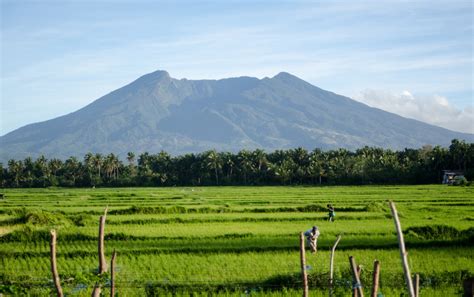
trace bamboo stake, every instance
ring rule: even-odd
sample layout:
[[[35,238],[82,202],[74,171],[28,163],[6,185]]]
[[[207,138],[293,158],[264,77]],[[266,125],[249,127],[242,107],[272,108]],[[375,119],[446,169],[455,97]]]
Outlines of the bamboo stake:
[[[415,297],[419,297],[419,283],[420,281],[419,274],[415,274],[414,285]]]
[[[107,265],[105,257],[104,239],[106,216],[108,208],[107,206],[104,211],[104,215],[100,216],[99,225],[99,241],[98,245],[99,261],[99,274],[104,274],[107,270]]]
[[[64,296],[61,287],[59,275],[57,270],[56,255],[56,233],[54,229],[49,231],[51,235],[50,246],[50,253],[51,269],[56,290],[57,294],[58,297],[62,297]]]
[[[306,269],[305,250],[305,237],[303,232],[301,232],[300,235],[300,258],[302,274],[303,286],[303,297],[308,297],[309,293],[308,286],[308,282]]]
[[[411,276],[408,261],[408,254],[405,248],[405,246],[403,234],[397,211],[394,203],[391,201],[389,202],[390,206],[392,215],[393,216],[398,238],[400,254],[403,268],[407,287],[410,297],[415,297],[415,293]]]
[[[96,282],[96,284],[93,291],[91,296],[94,297],[100,297],[101,293],[101,289],[100,284],[97,284]]]
[[[341,238],[341,235],[338,235],[336,240],[331,250],[330,267],[329,289],[329,297],[331,297],[333,293],[333,283],[334,265],[334,258],[335,250]]]
[[[113,254],[111,260],[111,267],[110,265],[111,273],[111,286],[110,297],[114,297],[115,295],[115,262],[117,253],[116,252],[114,248]]]
[[[350,264],[354,282],[353,288],[355,289],[354,292],[357,292],[357,296],[360,297],[364,297],[361,283],[360,281],[358,269],[356,265],[355,260],[352,255],[351,257],[350,255],[349,260]]]
[[[377,297],[379,284],[380,266],[380,262],[377,260],[375,260],[374,263],[373,282],[371,297]]]
[[[360,265],[357,265],[357,274],[360,280],[361,271],[362,269]],[[357,288],[353,288],[353,295],[354,297],[358,297],[358,290]]]
[[[104,211],[104,215],[100,216],[99,223],[99,235],[98,244],[99,266],[99,275],[105,274],[107,270],[107,266],[105,256],[105,246],[104,241],[105,227],[106,217],[108,209],[108,205]],[[97,282],[92,293],[92,297],[99,297],[101,293],[101,285]]]

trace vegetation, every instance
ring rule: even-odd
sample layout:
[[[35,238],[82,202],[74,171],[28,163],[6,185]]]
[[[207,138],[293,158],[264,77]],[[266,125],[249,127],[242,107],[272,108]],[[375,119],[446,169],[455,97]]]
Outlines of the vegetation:
[[[460,293],[462,280],[474,274],[474,255],[471,250],[474,240],[474,215],[474,187],[451,187],[440,185],[412,186],[269,187],[172,187],[168,188],[6,189],[0,204],[0,293],[11,295],[49,296],[53,290],[49,261],[49,228],[56,228],[58,235],[58,267],[64,292],[70,296],[90,296],[93,285],[98,281],[105,285],[104,293],[108,294],[109,275],[99,278],[96,274],[98,264],[97,251],[98,220],[105,206],[109,206],[106,228],[106,256],[110,259],[113,249],[117,250],[117,290],[120,296],[300,296],[299,233],[315,225],[321,229],[317,256],[307,254],[311,296],[327,296],[329,250],[338,234],[343,234],[335,258],[335,274],[336,296],[349,295],[351,285],[348,258],[350,254],[363,266],[362,279],[366,291],[370,289],[370,281],[374,258],[381,261],[381,290],[385,296],[398,296],[405,290],[394,225],[385,200],[390,199],[396,201],[405,234],[412,272],[421,274],[421,296],[452,296]],[[326,203],[336,205],[336,222],[327,222]]]
[[[36,159],[10,160],[6,167],[0,163],[0,187],[43,187],[56,186],[69,187],[114,186],[187,186],[210,185],[278,185],[349,184],[425,184],[441,182],[443,169],[456,169],[463,170],[467,179],[472,180],[474,176],[474,143],[467,143],[463,141],[453,140],[449,148],[425,146],[419,149],[406,149],[402,151],[395,151],[378,148],[364,147],[353,152],[343,149],[324,151],[317,149],[310,152],[302,148],[275,151],[270,153],[258,149],[253,151],[243,150],[237,153],[209,151],[198,154],[188,154],[174,157],[163,151],[157,154],[144,153],[139,155],[137,161],[134,153],[128,153],[125,164],[114,154],[104,155],[87,153],[82,162],[73,156],[64,161],[57,159],[48,160],[43,156]],[[459,179],[455,184],[464,185],[468,183],[466,179]]]

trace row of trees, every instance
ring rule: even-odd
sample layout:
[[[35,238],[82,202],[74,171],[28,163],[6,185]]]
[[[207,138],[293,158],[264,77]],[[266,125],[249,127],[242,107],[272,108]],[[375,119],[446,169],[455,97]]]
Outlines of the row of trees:
[[[58,186],[79,187],[102,186],[165,186],[216,185],[276,185],[327,184],[408,184],[437,183],[441,181],[443,169],[453,169],[464,170],[467,178],[472,179],[474,175],[474,143],[468,143],[454,139],[449,148],[425,146],[419,149],[407,149],[399,151],[370,147],[364,147],[353,152],[345,149],[323,151],[319,149],[308,151],[302,148],[275,151],[268,153],[259,149],[253,151],[245,150],[236,153],[209,151],[198,154],[187,154],[174,157],[163,151],[157,154],[142,153],[138,157],[132,152],[127,154],[126,160],[122,161],[113,153],[107,155],[87,153],[81,161],[74,156],[65,160],[55,159],[46,159],[43,155],[35,160],[29,157],[23,160],[9,160],[7,166],[0,163],[0,186],[5,187],[39,187]]]

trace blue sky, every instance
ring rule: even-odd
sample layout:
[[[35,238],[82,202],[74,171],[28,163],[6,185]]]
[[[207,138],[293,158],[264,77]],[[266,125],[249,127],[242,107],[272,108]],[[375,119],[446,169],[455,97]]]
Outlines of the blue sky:
[[[45,120],[77,110],[103,95],[132,81],[141,75],[160,69],[167,70],[172,77],[193,79],[241,76],[271,77],[281,71],[287,71],[317,86],[386,110],[456,130],[474,133],[473,80],[473,6],[469,1],[198,1],[1,1],[1,107],[0,136],[26,124]]]

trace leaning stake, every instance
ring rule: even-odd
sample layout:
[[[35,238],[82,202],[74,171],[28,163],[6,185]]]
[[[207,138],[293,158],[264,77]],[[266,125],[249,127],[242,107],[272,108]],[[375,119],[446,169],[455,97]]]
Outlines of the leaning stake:
[[[403,234],[395,205],[391,200],[389,203],[391,210],[392,215],[394,219],[398,239],[399,243],[399,247],[402,264],[405,276],[405,280],[410,297],[415,297],[414,287],[413,284],[408,263],[408,254],[405,248],[405,246]]]
[[[360,281],[361,271],[362,269],[360,265],[357,265],[357,274],[359,278]],[[358,294],[358,288],[353,288],[353,296],[355,297],[359,297]]]
[[[51,230],[50,232],[51,236],[50,245],[50,251],[51,269],[53,277],[53,279],[56,289],[57,295],[58,297],[62,297],[64,296],[62,290],[60,282],[60,280],[57,269],[56,256],[56,234],[55,230]]]
[[[333,293],[333,283],[334,265],[334,256],[336,248],[341,238],[341,234],[340,236],[339,234],[331,250],[330,266],[330,270],[329,287],[329,296],[331,297]]]
[[[351,257],[350,255],[349,260],[353,277],[353,289],[356,289],[353,291],[357,292],[357,296],[359,297],[363,297],[364,296],[363,293],[362,286],[360,281],[359,274],[357,270],[357,267],[354,259],[352,255]]]
[[[106,216],[108,208],[107,206],[104,211],[104,215],[100,216],[99,227],[99,240],[98,244],[99,262],[99,274],[104,274],[107,270],[107,266],[105,257],[104,236],[105,228]]]
[[[303,286],[303,297],[308,297],[309,292],[308,287],[308,282],[306,269],[305,250],[305,237],[303,232],[301,232],[300,237],[300,258],[302,274]]]

